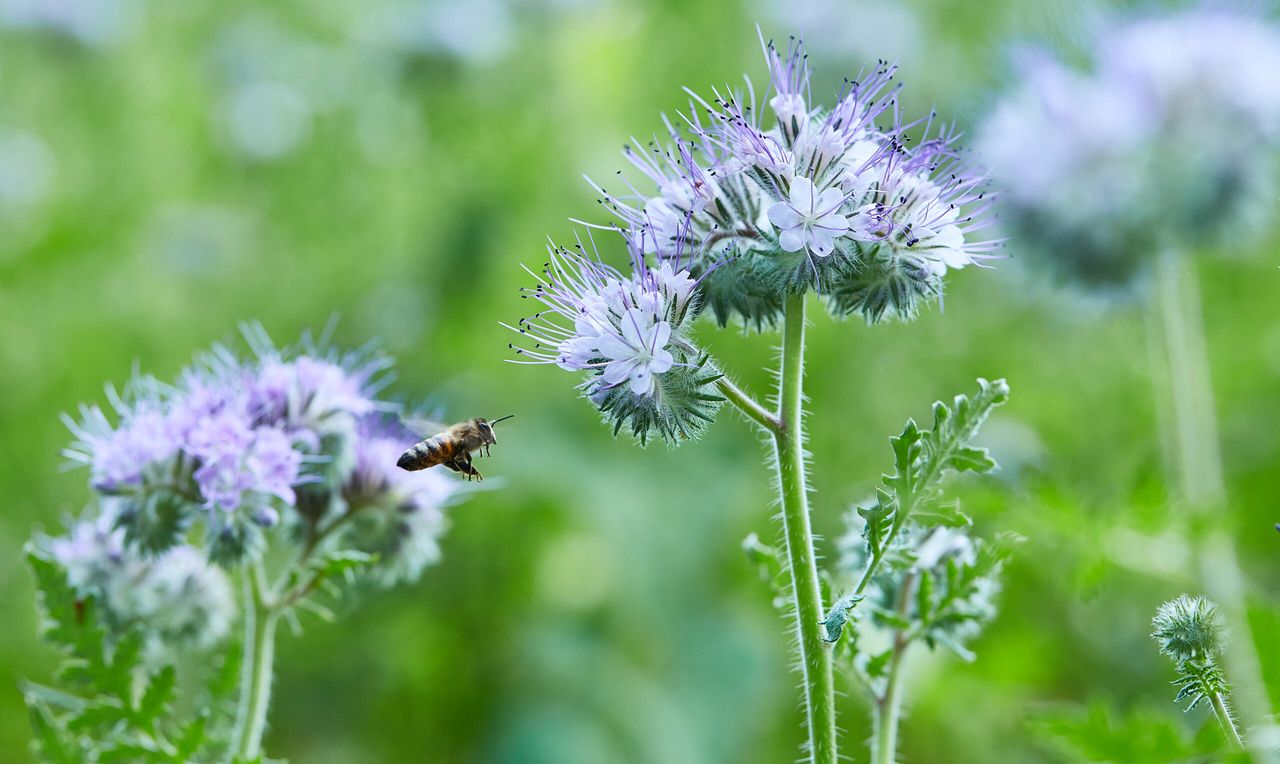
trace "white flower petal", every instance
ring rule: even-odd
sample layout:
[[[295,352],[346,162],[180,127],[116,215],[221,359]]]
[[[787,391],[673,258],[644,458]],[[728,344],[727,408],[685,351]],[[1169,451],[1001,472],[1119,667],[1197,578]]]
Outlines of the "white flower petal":
[[[628,344],[618,337],[611,334],[603,334],[595,339],[595,346],[604,357],[614,360],[635,358],[636,348]]]
[[[652,354],[665,347],[671,335],[671,325],[665,321],[659,321],[653,328],[646,346]]]
[[[631,375],[635,365],[634,360],[625,360],[610,363],[606,366],[601,378],[607,385],[612,386],[620,383]]]
[[[630,388],[633,393],[637,395],[647,395],[651,393],[652,389],[652,377],[647,371],[639,370],[630,375]]]
[[[814,210],[815,187],[808,178],[798,177],[792,180],[790,191],[790,201],[792,206],[806,216]]]
[[[849,229],[849,221],[845,216],[837,214],[830,214],[816,220],[813,227],[822,229],[832,233],[833,235],[841,233]]]
[[[779,238],[779,242],[780,246],[784,251],[791,252],[799,251],[804,248],[805,244],[803,232],[801,228],[792,228],[782,232]]]
[[[834,237],[828,232],[822,229],[815,229],[811,231],[809,239],[809,246],[814,255],[820,257],[826,257],[834,250]]]
[[[649,368],[653,373],[658,374],[664,373],[669,370],[674,364],[674,359],[671,353],[664,349],[660,349],[653,353],[653,358],[649,364]]]
[[[815,210],[821,214],[826,215],[837,209],[844,202],[844,195],[839,189],[833,188],[828,188],[821,193],[818,198],[815,205]]]
[[[788,203],[784,202],[778,202],[771,206],[768,211],[768,217],[771,223],[780,230],[784,230],[796,227],[801,225],[803,221],[802,215]]]
[[[620,322],[621,333],[625,341],[634,348],[648,347],[645,338],[653,321],[653,313],[632,307],[623,315]]]

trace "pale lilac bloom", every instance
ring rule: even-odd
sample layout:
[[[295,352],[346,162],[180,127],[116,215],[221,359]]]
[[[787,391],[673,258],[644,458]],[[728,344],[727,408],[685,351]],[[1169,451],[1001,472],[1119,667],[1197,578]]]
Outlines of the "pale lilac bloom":
[[[145,655],[150,663],[163,663],[177,640],[203,650],[213,646],[228,636],[236,611],[228,577],[193,547],[180,544],[153,558],[143,557],[126,545],[124,528],[114,528],[112,516],[104,513],[93,519],[81,520],[71,527],[66,537],[51,538],[46,543],[50,555],[66,572],[68,582],[79,595],[97,597],[109,628],[120,628],[136,622],[145,622],[150,632]]]
[[[875,173],[859,172],[852,177],[850,197],[856,208],[849,218],[851,237],[866,244],[878,245],[896,257],[909,256],[924,259],[937,275],[997,257],[994,253],[1004,242],[1000,239],[982,239],[973,235],[995,224],[990,214],[995,196],[986,191],[987,175],[968,170],[954,148],[956,135],[945,128],[929,138],[931,125],[926,125],[924,141],[910,149],[895,141],[889,161],[875,169]]]
[[[791,252],[807,249],[818,257],[825,257],[833,252],[835,238],[849,230],[849,222],[840,211],[844,201],[844,194],[839,188],[827,188],[819,194],[810,179],[798,177],[792,181],[789,202],[777,202],[768,209],[769,220],[780,231],[779,244],[783,250]]]
[[[397,458],[415,439],[415,435],[383,420],[373,421],[367,419],[361,422],[355,453],[355,466],[342,488],[343,499],[356,514],[345,539],[355,548],[378,555],[375,574],[383,584],[416,579],[424,567],[439,560],[441,554],[439,541],[447,527],[444,509],[459,497],[460,484],[440,470],[407,471],[396,467]]]
[[[273,496],[287,503],[293,503],[295,499],[293,485],[298,482],[302,454],[295,450],[289,437],[280,429],[273,427],[251,428],[244,417],[235,412],[226,412],[202,421],[192,431],[185,450],[201,463],[193,475],[207,506],[233,512],[249,498]]]
[[[81,406],[79,423],[64,415],[63,420],[76,438],[75,442],[62,452],[67,458],[90,466],[92,484],[101,491],[118,491],[141,482],[144,471],[151,466],[167,461],[179,452],[181,446],[173,419],[158,400],[146,400],[131,408],[123,403],[113,391],[109,391],[122,421],[118,427],[112,427],[102,409],[95,405]]]
[[[602,379],[610,387],[621,384],[624,380],[628,382],[632,392],[638,395],[650,395],[653,390],[655,374],[661,374],[669,370],[674,362],[673,355],[665,348],[672,332],[670,324],[657,318],[657,314],[648,310],[634,308],[627,310],[620,322],[621,334],[600,335],[597,339],[597,348],[608,360],[604,367]]]
[[[698,282],[674,259],[664,259],[656,269],[644,265],[644,232],[626,237],[632,260],[632,275],[626,278],[619,271],[580,251],[552,247],[539,285],[525,293],[549,307],[511,328],[534,341],[533,346],[516,349],[528,363],[553,363],[567,370],[595,372],[590,384],[594,391],[626,385],[637,396],[654,395],[657,377],[677,366],[672,349],[676,334],[688,316]]]

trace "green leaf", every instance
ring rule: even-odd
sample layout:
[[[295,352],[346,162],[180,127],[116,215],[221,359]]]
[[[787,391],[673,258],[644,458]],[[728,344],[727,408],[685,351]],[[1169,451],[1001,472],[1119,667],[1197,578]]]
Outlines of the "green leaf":
[[[1156,708],[1142,706],[1120,713],[1112,700],[1094,699],[1087,707],[1058,706],[1045,709],[1033,714],[1029,721],[1032,732],[1042,743],[1059,752],[1070,762],[1105,762],[1117,764],[1167,764],[1171,762],[1209,761],[1224,762],[1227,751],[1226,742],[1212,717],[1206,717],[1205,726],[1212,727],[1191,738],[1175,716]]]
[[[144,721],[149,725],[156,719],[165,713],[175,694],[176,682],[176,668],[171,665],[163,668],[152,676],[140,699],[137,710],[137,717],[140,721]]]
[[[937,502],[930,506],[924,506],[917,508],[913,514],[915,521],[922,525],[935,527],[962,528],[972,526],[972,519],[960,509],[960,500],[952,500],[947,502]]]
[[[958,471],[970,471],[980,473],[989,472],[997,466],[995,461],[990,457],[986,449],[968,446],[956,448],[950,457],[947,466]]]
[[[71,740],[72,736],[67,733],[52,712],[41,702],[28,700],[29,713],[34,734],[34,748],[44,759],[52,764],[81,764],[84,760],[83,752]]]
[[[887,673],[887,669],[894,653],[894,649],[890,648],[870,657],[867,661],[864,670],[865,674],[872,679],[883,678]]]
[[[930,570],[920,570],[916,590],[916,601],[917,617],[927,623],[931,618],[934,610],[933,591],[933,584],[934,578]]]

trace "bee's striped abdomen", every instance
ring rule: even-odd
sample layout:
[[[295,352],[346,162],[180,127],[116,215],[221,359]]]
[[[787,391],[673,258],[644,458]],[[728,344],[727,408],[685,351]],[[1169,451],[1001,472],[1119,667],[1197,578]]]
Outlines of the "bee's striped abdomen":
[[[402,454],[397,463],[402,469],[413,471],[425,469],[451,460],[454,456],[456,450],[452,441],[447,439],[441,434],[417,443]]]

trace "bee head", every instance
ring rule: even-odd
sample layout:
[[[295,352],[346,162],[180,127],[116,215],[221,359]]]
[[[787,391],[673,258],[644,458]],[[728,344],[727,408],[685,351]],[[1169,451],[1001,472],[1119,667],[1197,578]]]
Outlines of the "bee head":
[[[493,425],[497,423],[513,417],[515,415],[509,415],[490,421],[488,421],[483,418],[477,418],[476,423],[485,441],[490,444],[495,444],[497,443]]]

